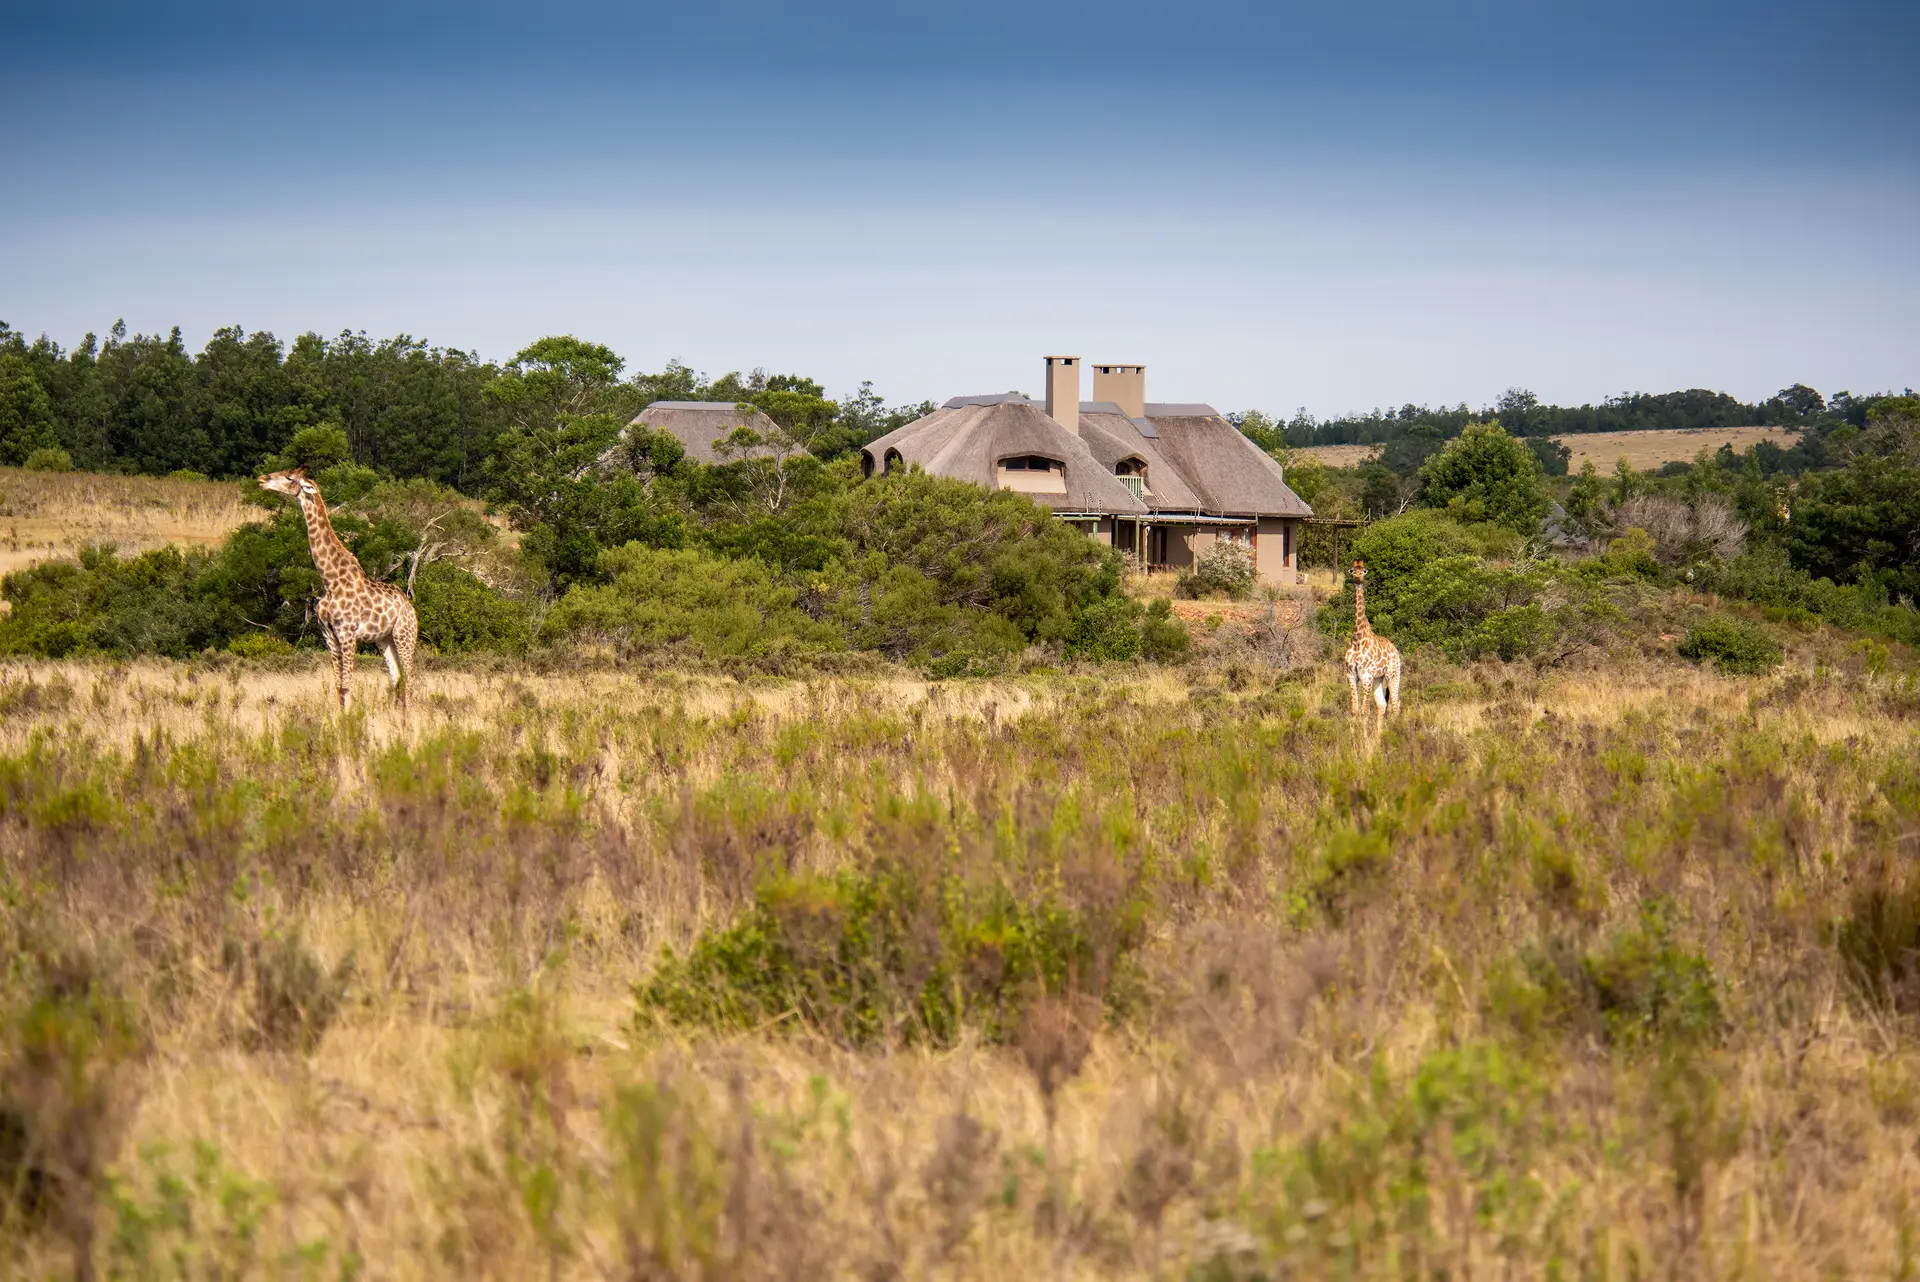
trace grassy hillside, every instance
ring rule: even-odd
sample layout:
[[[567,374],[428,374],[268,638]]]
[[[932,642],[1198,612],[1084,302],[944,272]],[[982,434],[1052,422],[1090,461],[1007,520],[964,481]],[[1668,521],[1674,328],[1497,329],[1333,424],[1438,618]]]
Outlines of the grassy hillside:
[[[1669,658],[1543,677],[1520,665],[1414,664],[1406,716],[1376,738],[1348,716],[1346,688],[1328,668],[1196,667],[968,682],[427,673],[410,728],[379,702],[335,721],[317,666],[12,664],[0,683],[0,1143],[6,1270],[61,1276],[75,1244],[123,1275],[326,1277],[897,1277],[1908,1276],[1920,1247],[1920,876],[1911,871],[1920,818],[1920,692],[1879,653],[1795,658],[1770,678],[1721,677]]]
[[[1588,459],[1602,472],[1610,472],[1619,458],[1625,457],[1636,470],[1653,471],[1670,462],[1692,462],[1703,449],[1711,454],[1725,445],[1740,453],[1763,441],[1788,449],[1800,435],[1798,429],[1787,427],[1728,427],[1667,430],[1648,430],[1570,434],[1557,439],[1573,451],[1568,468],[1576,474]],[[1295,456],[1331,467],[1353,467],[1379,452],[1375,445],[1334,445],[1301,448],[1291,451]]]
[[[0,467],[0,575],[43,561],[72,556],[90,544],[111,543],[127,554],[173,544],[185,547],[214,547],[242,523],[262,517],[261,510],[245,504],[236,485],[208,480],[39,471]]]

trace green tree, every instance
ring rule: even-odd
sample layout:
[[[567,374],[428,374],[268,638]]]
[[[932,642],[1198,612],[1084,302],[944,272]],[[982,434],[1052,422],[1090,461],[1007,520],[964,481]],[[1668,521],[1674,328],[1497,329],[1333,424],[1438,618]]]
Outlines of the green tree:
[[[1794,500],[1784,536],[1794,564],[1815,576],[1832,578],[1837,582],[1882,582],[1894,593],[1920,599],[1920,469],[1903,467],[1889,459],[1867,456],[1841,470],[1805,477]]]
[[[1420,468],[1424,502],[1466,521],[1490,521],[1529,535],[1537,531],[1550,501],[1538,461],[1525,444],[1515,439],[1497,422],[1470,424],[1462,434]]]
[[[37,450],[58,447],[59,439],[52,401],[36,376],[32,364],[25,356],[12,352],[0,353],[0,464],[20,465]]]
[[[1591,457],[1584,462],[1580,472],[1572,482],[1566,507],[1569,522],[1574,532],[1589,540],[1598,539],[1608,527],[1608,492],[1606,482],[1600,478]]]

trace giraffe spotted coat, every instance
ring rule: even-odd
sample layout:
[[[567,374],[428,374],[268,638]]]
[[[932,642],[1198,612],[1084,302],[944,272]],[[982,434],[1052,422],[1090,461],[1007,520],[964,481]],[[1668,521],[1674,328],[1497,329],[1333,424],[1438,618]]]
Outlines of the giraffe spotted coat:
[[[418,627],[413,601],[401,587],[371,578],[333,530],[320,490],[301,467],[260,477],[262,488],[298,499],[308,531],[312,557],[327,589],[313,609],[322,637],[333,658],[341,709],[347,707],[350,675],[359,643],[375,644],[385,660],[398,702],[404,715],[412,682]]]
[[[1355,560],[1350,574],[1355,596],[1355,627],[1352,641],[1344,656],[1344,662],[1349,678],[1353,715],[1361,714],[1363,690],[1373,697],[1380,718],[1400,710],[1402,661],[1400,653],[1391,641],[1374,633],[1366,616],[1364,602],[1365,567],[1363,561]]]

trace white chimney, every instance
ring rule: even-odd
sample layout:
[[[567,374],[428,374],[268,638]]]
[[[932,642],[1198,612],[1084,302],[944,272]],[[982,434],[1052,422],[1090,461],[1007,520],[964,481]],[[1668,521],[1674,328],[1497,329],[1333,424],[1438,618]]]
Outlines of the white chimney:
[[[1076,356],[1046,356],[1045,361],[1045,412],[1066,430],[1078,436],[1079,397],[1080,393],[1080,358]]]
[[[1144,392],[1145,366],[1136,364],[1095,364],[1092,400],[1114,402],[1128,416],[1138,418],[1144,415]]]

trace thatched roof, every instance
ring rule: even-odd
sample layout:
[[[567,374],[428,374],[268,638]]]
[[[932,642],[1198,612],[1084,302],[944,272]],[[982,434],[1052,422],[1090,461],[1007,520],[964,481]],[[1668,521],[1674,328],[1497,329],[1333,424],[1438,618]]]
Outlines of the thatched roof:
[[[1065,494],[1028,493],[1028,497],[1057,511],[1143,515],[1148,509],[1089,448],[1087,442],[1064,429],[1030,401],[1016,395],[959,399],[868,444],[863,450],[872,472],[884,471],[890,453],[933,474],[976,483],[990,489],[999,489],[999,462],[1008,458],[1039,455],[1065,464]]]
[[[644,425],[653,430],[667,432],[679,441],[691,459],[704,464],[714,464],[729,461],[715,452],[715,444],[742,426],[762,435],[778,432],[777,424],[761,411],[750,408],[743,414],[740,407],[730,402],[684,401],[657,401],[649,404],[629,425]],[[786,452],[770,447],[756,447],[745,454],[770,456]]]
[[[1081,402],[1079,418],[1080,436],[1098,461],[1111,473],[1125,459],[1137,458],[1146,464],[1147,506],[1152,511],[1199,511],[1207,506],[1176,467],[1160,452],[1158,438],[1142,431],[1140,422],[1125,415],[1118,406],[1108,402]]]
[[[1209,405],[1146,403],[1144,411],[1158,434],[1153,443],[1197,494],[1205,511],[1222,515],[1311,517],[1313,510],[1286,485],[1282,467]]]

